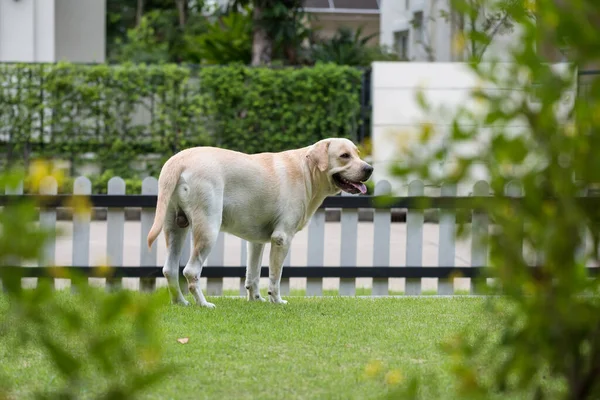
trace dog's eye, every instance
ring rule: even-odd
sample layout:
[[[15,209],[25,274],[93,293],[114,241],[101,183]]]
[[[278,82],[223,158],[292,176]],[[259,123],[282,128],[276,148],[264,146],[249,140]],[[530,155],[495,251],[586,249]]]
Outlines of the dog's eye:
[[[344,158],[350,158],[350,154],[348,153],[344,153],[339,157]]]

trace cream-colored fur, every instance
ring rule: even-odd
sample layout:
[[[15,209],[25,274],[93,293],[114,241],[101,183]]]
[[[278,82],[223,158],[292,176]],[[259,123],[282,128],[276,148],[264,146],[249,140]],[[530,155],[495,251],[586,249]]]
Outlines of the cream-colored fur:
[[[220,231],[228,232],[248,241],[246,284],[249,300],[265,301],[259,293],[260,263],[265,243],[271,243],[269,266],[269,300],[274,303],[287,303],[280,296],[279,288],[283,263],[294,235],[303,228],[326,197],[340,192],[341,188],[352,193],[366,190],[363,184],[371,175],[372,167],[360,159],[357,148],[350,140],[332,137],[303,148],[276,153],[247,154],[213,147],[197,147],[184,150],[171,157],[163,166],[158,181],[159,188],[155,220],[147,238],[149,248],[163,229],[169,251],[163,268],[173,303],[188,304],[180,290],[178,273],[179,259],[188,228],[179,221],[189,221],[193,242],[191,254],[184,271],[190,290],[198,305],[213,308],[213,304],[206,301],[199,284],[202,267]]]

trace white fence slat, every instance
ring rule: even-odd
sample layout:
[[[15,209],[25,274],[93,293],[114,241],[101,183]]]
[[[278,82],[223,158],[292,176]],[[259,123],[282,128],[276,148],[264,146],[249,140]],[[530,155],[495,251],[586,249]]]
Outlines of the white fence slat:
[[[144,208],[141,210],[140,263],[141,266],[157,266],[157,246],[152,246],[152,248],[148,250],[147,241],[147,236],[152,226],[154,219],[155,209],[150,209]],[[158,191],[158,182],[156,178],[152,177],[146,177],[142,182],[141,195],[157,195]],[[139,285],[140,291],[153,291],[156,286],[156,278],[139,278]]]
[[[456,241],[456,213],[454,210],[440,209],[439,226],[438,266],[449,267],[455,267]],[[437,293],[440,295],[451,295],[454,293],[453,280],[452,278],[449,279],[438,279],[438,284]],[[455,197],[457,193],[457,184],[445,183],[441,187],[441,196]]]
[[[241,250],[240,255],[241,253],[240,260],[240,266],[246,266],[247,248],[246,240],[242,239],[240,239]],[[240,278],[239,287],[239,293],[241,297],[246,297],[247,293],[247,291],[245,288],[245,278]]]
[[[423,210],[412,210],[408,209],[406,219],[407,238],[406,247],[406,265],[412,267],[422,267],[423,235],[424,214]],[[407,277],[405,287],[405,295],[419,295],[421,292],[421,281],[419,278],[413,279]],[[408,196],[423,196],[424,192],[424,185],[422,181],[415,180],[409,184],[408,191]]]
[[[107,211],[107,252],[106,259],[110,266],[118,267],[123,265],[124,236],[125,218],[125,212],[123,208],[109,208]],[[108,181],[107,190],[107,195],[122,195],[126,194],[126,183],[121,177],[113,177]],[[122,285],[122,280],[118,278],[111,278],[106,280],[106,286],[108,290],[119,289]]]
[[[12,187],[8,186],[5,187],[5,194],[8,195],[22,195],[23,193],[23,182],[21,181],[16,187]]]
[[[8,186],[5,187],[5,194],[8,195],[22,195],[23,193],[23,182],[21,181],[16,187],[12,187]],[[16,258],[11,258],[6,260],[7,262],[8,263],[14,266],[19,266],[23,263],[20,259]],[[23,277],[22,282],[33,282],[31,281],[26,281],[26,279],[31,279],[29,278],[24,278]],[[0,279],[0,283],[1,285],[1,281]]]
[[[373,242],[373,266],[378,267],[389,267],[390,263],[390,249],[391,227],[391,209],[375,209],[373,219],[373,229],[374,233]],[[372,296],[384,296],[389,294],[389,278],[373,278],[372,287]],[[376,183],[374,191],[374,195],[378,196],[383,195],[388,195],[391,191],[391,185],[387,180],[383,180]]]
[[[56,232],[57,213],[55,208],[51,208],[47,209],[41,208],[39,214],[40,227],[48,230],[51,232]],[[56,251],[55,238],[51,236],[47,240],[44,246],[43,252],[39,262],[39,266],[53,266],[55,263],[55,255]],[[45,195],[57,195],[58,191],[58,187],[56,179],[50,175],[41,180],[40,185],[40,194]]]
[[[341,232],[340,259],[340,266],[347,267],[356,267],[357,261],[357,245],[358,223],[358,209],[341,209],[341,220],[340,218]],[[340,278],[339,293],[342,296],[354,296],[356,293],[356,280],[352,278]],[[342,191],[342,196],[355,196],[353,195]]]
[[[73,266],[89,266],[90,227],[91,217],[91,210],[82,209],[77,210],[73,210],[73,240],[72,263]],[[91,182],[87,177],[81,176],[75,179],[73,191],[74,195],[91,195]],[[71,288],[76,289],[74,284]]]
[[[473,210],[472,215],[471,248],[471,266],[488,266],[488,243],[487,243],[489,232],[489,216],[485,213]],[[485,181],[479,181],[475,183],[473,192],[474,196],[490,196],[490,185]],[[475,294],[477,291],[474,279],[470,279],[470,290],[471,294]]]
[[[323,266],[324,261],[325,219],[325,213],[324,209],[318,209],[311,219],[308,229],[308,245],[307,266]],[[322,296],[323,282],[322,278],[307,278],[306,291],[306,296]]]
[[[219,232],[218,238],[209,255],[205,264],[206,265],[220,267],[224,266],[224,232]],[[207,294],[210,296],[219,296],[223,294],[223,278],[207,278]]]

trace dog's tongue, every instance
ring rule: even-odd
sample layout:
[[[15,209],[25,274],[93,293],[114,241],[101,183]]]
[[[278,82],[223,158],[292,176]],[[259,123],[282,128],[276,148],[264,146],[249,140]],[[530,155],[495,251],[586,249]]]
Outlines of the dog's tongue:
[[[365,194],[367,191],[366,185],[361,182],[358,183],[350,182],[352,186],[353,186],[358,189],[361,193],[361,194]]]

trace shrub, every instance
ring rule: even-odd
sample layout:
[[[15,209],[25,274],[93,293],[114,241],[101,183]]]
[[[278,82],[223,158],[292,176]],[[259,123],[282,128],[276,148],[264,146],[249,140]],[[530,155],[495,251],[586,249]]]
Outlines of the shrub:
[[[275,151],[304,146],[327,136],[354,137],[359,124],[361,71],[356,68],[322,64],[312,68],[286,69],[254,68],[241,66],[209,67],[197,70],[175,65],[79,65],[60,63],[51,65],[41,64],[0,64],[0,135],[4,136],[2,147],[9,161],[39,157],[67,159],[78,165],[85,161],[88,153],[93,153],[102,171],[110,170],[124,178],[138,175],[131,164],[143,154],[159,154],[159,159],[148,161],[144,171],[155,175],[164,160],[183,148],[202,145],[214,145],[246,152]]]
[[[487,242],[490,252],[489,276],[495,280],[491,293],[502,294],[502,299],[490,298],[488,310],[504,329],[492,335],[484,331],[466,331],[446,343],[460,398],[505,398],[517,395],[535,399],[600,399],[600,280],[591,276],[590,266],[598,266],[600,259],[600,222],[597,202],[578,198],[600,183],[600,162],[597,153],[600,143],[600,75],[591,76],[586,96],[575,96],[574,90],[578,68],[593,66],[600,57],[600,49],[593,28],[600,19],[600,2],[584,0],[568,4],[549,0],[539,0],[534,3],[512,2],[508,11],[521,36],[510,55],[510,63],[480,63],[475,57],[469,65],[480,83],[465,104],[476,102],[482,116],[467,107],[455,114],[446,145],[430,158],[419,148],[403,159],[396,172],[400,175],[415,173],[432,182],[459,182],[471,178],[474,165],[486,166],[493,195],[477,204],[494,225]],[[552,67],[541,50],[540,41],[556,49],[568,48],[570,61],[563,72]],[[431,166],[449,155],[456,159],[456,168],[441,177]],[[494,196],[501,196],[510,182],[524,194],[520,201],[506,201]],[[453,5],[466,13],[474,13],[473,7],[481,3],[462,0],[453,0]],[[485,143],[475,152],[460,152],[461,145],[481,140],[484,131]],[[463,35],[481,44],[487,44],[489,37],[482,32],[472,31]],[[430,124],[423,124],[423,141],[435,134]],[[428,107],[427,99],[422,95],[421,102],[433,119],[437,111]],[[514,90],[509,94],[503,90],[488,90],[493,84]],[[537,9],[535,20],[531,15],[534,5]],[[569,108],[560,111],[559,103]]]

